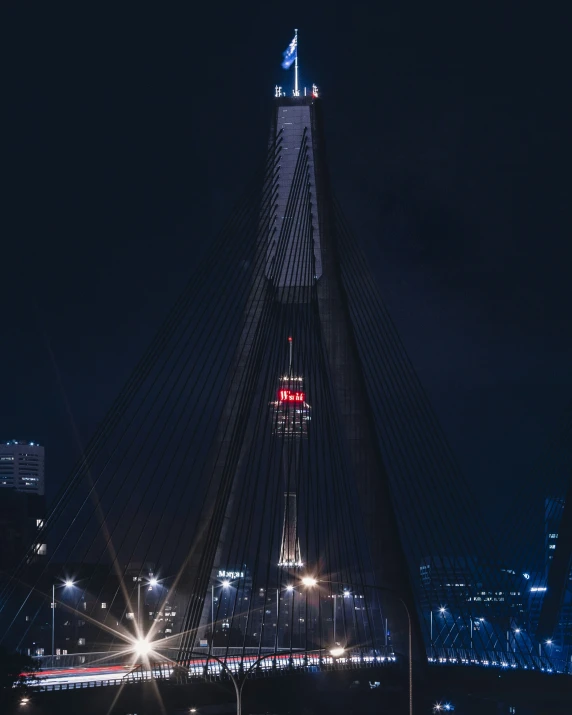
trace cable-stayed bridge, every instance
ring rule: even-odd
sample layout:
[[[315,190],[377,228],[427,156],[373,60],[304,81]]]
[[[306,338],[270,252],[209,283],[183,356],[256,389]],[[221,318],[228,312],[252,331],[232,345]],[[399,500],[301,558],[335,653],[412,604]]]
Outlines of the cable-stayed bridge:
[[[447,665],[556,673],[570,673],[572,500],[566,500],[567,475],[560,469],[548,486],[553,494],[539,507],[549,528],[535,541],[526,519],[507,522],[503,543],[495,537],[459,467],[330,186],[325,153],[321,100],[316,89],[288,98],[277,88],[266,163],[233,213],[93,437],[37,531],[24,559],[2,575],[0,613],[3,643],[40,658],[44,688],[155,679],[181,683],[230,673],[272,676],[280,672],[404,667],[411,661],[419,670]],[[565,417],[559,447],[567,454],[570,423]]]

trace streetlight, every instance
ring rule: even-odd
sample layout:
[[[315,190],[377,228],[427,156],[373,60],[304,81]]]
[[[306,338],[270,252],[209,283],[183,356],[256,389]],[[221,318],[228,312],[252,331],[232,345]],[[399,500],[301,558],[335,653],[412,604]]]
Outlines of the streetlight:
[[[276,591],[276,637],[275,641],[277,649],[278,648],[279,632],[279,613],[280,609],[279,606],[280,594],[281,590],[280,586],[277,586]],[[284,590],[288,593],[294,593],[294,587],[292,584],[288,584]]]
[[[317,585],[318,581],[315,578],[306,576],[302,578],[302,584],[308,587],[312,587]],[[337,582],[328,582],[331,583],[339,583]]]
[[[237,705],[236,710],[236,715],[242,715],[242,692],[249,675],[256,666],[264,660],[268,658],[276,657],[278,653],[274,652],[259,657],[251,664],[245,672],[241,680],[235,676],[224,660],[210,653],[207,655],[207,664],[209,658],[216,660],[230,678],[233,684],[235,689]],[[345,649],[341,647],[336,647],[329,651],[333,658],[339,657],[345,653]],[[204,654],[191,651],[187,654],[191,656],[198,655],[204,658]],[[322,652],[328,649],[320,649],[316,651],[309,651],[306,653]],[[204,667],[207,669],[208,665]]]
[[[140,590],[143,579],[140,575],[137,579],[137,624],[139,632],[143,631],[142,630],[141,615],[141,597]],[[151,589],[159,584],[159,580],[151,575],[146,583]]]
[[[431,654],[433,658],[433,609],[431,609],[430,614],[430,634]],[[441,615],[442,615],[446,612],[446,608],[442,606],[438,609],[438,610]]]
[[[52,658],[55,654],[55,588],[69,588],[74,586],[74,582],[67,578],[63,584],[52,584],[52,635],[51,652]]]
[[[214,637],[215,631],[214,624],[215,620],[214,615],[214,584],[211,585],[211,644],[214,648]],[[224,579],[221,583],[223,589],[227,589],[231,586],[231,582],[227,579]]]
[[[152,647],[148,640],[144,638],[139,638],[134,645],[134,651],[137,655],[142,656],[147,656],[152,649]]]
[[[412,624],[410,611],[405,601],[398,592],[390,588],[381,586],[374,586],[363,584],[364,588],[392,593],[403,605],[407,614],[408,620],[408,643],[409,677],[409,714],[413,715],[413,689],[412,666]],[[310,587],[316,586],[319,582],[316,578],[309,576],[302,578],[302,582],[305,586]],[[342,582],[331,580],[320,580],[320,583],[345,586]]]

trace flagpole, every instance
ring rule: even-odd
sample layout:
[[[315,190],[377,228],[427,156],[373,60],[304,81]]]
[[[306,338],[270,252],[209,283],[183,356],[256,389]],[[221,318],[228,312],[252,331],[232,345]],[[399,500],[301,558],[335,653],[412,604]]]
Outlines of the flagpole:
[[[295,46],[296,50],[295,61],[295,85],[294,96],[298,96],[299,92],[298,91],[298,43],[297,39],[298,35],[298,29],[295,29]]]

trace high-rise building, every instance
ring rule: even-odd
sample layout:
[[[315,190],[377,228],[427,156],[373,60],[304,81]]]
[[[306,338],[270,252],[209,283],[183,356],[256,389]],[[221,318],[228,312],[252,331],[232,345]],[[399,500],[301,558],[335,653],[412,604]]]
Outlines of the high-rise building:
[[[564,497],[546,497],[544,507],[544,516],[545,574],[540,591],[542,597],[547,590],[549,574],[556,550],[559,545],[559,533],[562,527],[562,520],[566,501]],[[560,647],[572,645],[572,567],[568,572],[567,584],[563,592],[562,601],[559,608],[559,613],[555,632],[551,634],[555,641]],[[540,610],[543,603],[543,598],[537,598],[538,606],[531,612],[531,619],[536,626],[540,618]]]
[[[8,570],[14,567],[32,547],[34,558],[45,556],[47,552],[46,545],[39,536],[44,525],[45,513],[44,478],[44,448],[36,443],[25,441],[11,440],[0,444],[0,532],[0,570]]]
[[[0,444],[0,488],[14,489],[20,492],[44,495],[44,447],[37,443],[19,440],[11,440]]]
[[[545,541],[545,567],[547,573],[550,566],[558,541],[558,533],[564,509],[565,498],[557,497],[547,497],[545,500],[545,517],[544,521]]]

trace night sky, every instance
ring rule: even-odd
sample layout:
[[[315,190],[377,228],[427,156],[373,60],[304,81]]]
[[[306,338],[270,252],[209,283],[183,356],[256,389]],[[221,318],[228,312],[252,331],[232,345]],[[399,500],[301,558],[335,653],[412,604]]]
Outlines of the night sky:
[[[302,84],[318,83],[324,101],[329,161],[333,184],[351,225],[367,251],[381,291],[465,473],[481,499],[502,514],[516,493],[533,487],[530,469],[572,398],[570,151],[570,94],[567,17],[533,3],[248,3],[215,3],[194,12],[142,4],[130,6],[21,7],[2,11],[3,92],[2,326],[0,439],[28,438],[45,444],[48,497],[61,485],[79,451],[104,414],[265,154],[275,83],[290,89],[294,76],[280,68],[281,54],[298,26]]]

